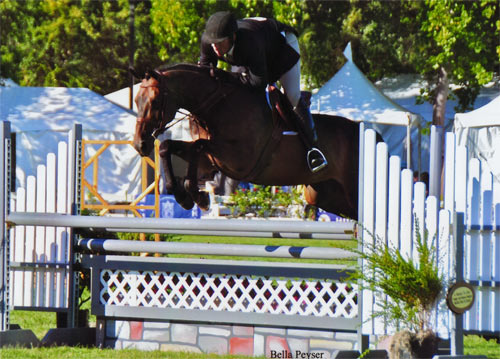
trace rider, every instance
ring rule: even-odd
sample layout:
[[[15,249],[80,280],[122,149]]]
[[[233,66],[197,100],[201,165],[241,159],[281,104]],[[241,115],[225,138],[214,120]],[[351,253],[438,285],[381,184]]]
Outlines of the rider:
[[[300,120],[299,124],[306,136],[311,147],[307,155],[307,162],[312,172],[316,172],[327,166],[326,158],[317,147],[317,135],[314,123],[308,107],[301,96],[300,85],[300,55],[296,31],[292,28],[274,19],[268,18],[246,18],[238,21],[230,11],[221,11],[213,14],[208,20],[201,41],[201,52],[199,64],[216,66],[219,59],[232,65],[237,74],[233,74],[242,84],[264,90],[266,86],[279,80],[288,98]]]

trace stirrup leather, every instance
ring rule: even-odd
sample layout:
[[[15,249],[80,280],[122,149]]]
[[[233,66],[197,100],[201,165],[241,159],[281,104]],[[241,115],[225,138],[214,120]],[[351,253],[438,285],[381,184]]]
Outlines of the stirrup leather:
[[[326,158],[322,152],[317,148],[313,147],[308,151],[307,156],[307,161],[309,168],[311,172],[315,173],[319,171],[328,165]],[[311,157],[314,155],[317,158],[315,159],[320,161],[320,163],[319,164],[312,166],[312,161],[316,158]]]

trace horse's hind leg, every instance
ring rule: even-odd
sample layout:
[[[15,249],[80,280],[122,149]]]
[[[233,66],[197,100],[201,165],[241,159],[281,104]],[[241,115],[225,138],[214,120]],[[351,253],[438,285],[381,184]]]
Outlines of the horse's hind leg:
[[[357,220],[357,200],[350,197],[354,194],[348,192],[340,183],[334,180],[326,181],[307,186],[305,192],[306,201],[310,204],[318,207],[324,210],[338,215]]]
[[[165,185],[168,193],[173,194],[176,200],[183,208],[188,210],[193,208],[194,204],[193,200],[189,194],[186,191],[183,186],[179,185],[175,177],[172,164],[172,154],[175,154],[182,158],[189,153],[192,143],[182,141],[166,140],[161,143],[160,148],[160,157],[162,162],[165,178]]]
[[[207,146],[208,141],[203,139],[199,139],[193,143],[193,145],[190,150],[189,163],[187,176],[184,182],[184,187],[186,191],[190,194],[192,198],[198,206],[200,208],[204,210],[208,210],[210,201],[208,193],[203,191],[199,191],[198,180],[198,167],[201,156],[205,154],[205,150]]]

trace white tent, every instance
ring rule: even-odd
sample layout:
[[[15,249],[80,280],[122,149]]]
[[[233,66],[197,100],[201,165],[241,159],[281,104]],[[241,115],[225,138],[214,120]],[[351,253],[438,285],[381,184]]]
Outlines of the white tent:
[[[189,128],[189,121],[182,121],[178,122],[158,138],[161,140],[168,139],[173,139],[187,141],[191,141],[192,139]],[[130,89],[131,88],[127,87],[106,95],[104,97],[115,104],[129,110],[130,100]],[[132,98],[134,99],[138,91],[139,91],[140,83],[133,85],[133,89]],[[183,113],[179,112],[176,115],[176,120],[185,116]],[[137,107],[134,100],[132,109],[134,113],[137,113]],[[182,112],[187,113],[187,110]]]
[[[110,102],[98,94],[84,88],[51,88],[29,87],[0,87],[0,121],[11,121],[11,130],[16,133],[16,164],[21,170],[16,175],[18,185],[24,185],[25,176],[36,174],[36,166],[46,163],[46,155],[50,152],[57,153],[57,142],[67,139],[67,134],[76,122],[82,124],[84,139],[93,139],[132,140],[135,127],[136,118],[134,114]],[[110,146],[99,160],[99,192],[106,195],[108,200],[121,200],[130,199],[140,192],[140,158],[131,146]],[[87,148],[87,158],[98,149],[97,145]],[[92,179],[91,167],[85,178]]]
[[[495,182],[500,183],[500,95],[487,104],[477,109],[467,113],[457,113],[455,116],[454,126],[457,137],[458,144],[463,145],[467,145],[469,153],[469,158],[478,158],[484,161],[488,170],[493,174]]]
[[[104,95],[106,99],[126,109],[130,109],[130,87],[124,88],[111,93]],[[135,99],[135,95],[138,93],[141,83],[138,83],[133,86],[132,97],[133,100]],[[137,113],[137,107],[135,101],[132,101],[133,106],[131,110],[135,113]]]
[[[311,97],[311,112],[345,117],[351,120],[365,123],[367,128],[373,128],[381,134],[384,140],[388,144],[390,155],[399,155],[404,162],[408,157],[406,149],[407,139],[411,131],[411,168],[418,169],[419,165],[418,139],[420,134],[417,126],[420,122],[420,116],[400,106],[387,97],[370,82],[353,62],[350,43],[348,44],[344,52],[347,61],[341,69]],[[422,165],[421,170],[428,171],[428,155]]]
[[[414,74],[401,74],[394,77],[384,78],[374,83],[380,91],[381,91],[394,102],[414,113],[421,115],[422,119],[425,123],[432,123],[433,117],[433,105],[425,100],[423,103],[417,103],[417,98],[420,94],[420,89],[430,86],[422,75]],[[497,96],[500,92],[500,84],[499,79],[495,79],[482,87],[479,94],[474,103],[474,108],[478,108],[485,105]],[[446,131],[453,131],[453,125],[455,113],[455,109],[458,104],[458,100],[453,98],[449,98],[446,103],[445,116],[445,127]],[[455,85],[450,85],[451,89],[459,87]]]

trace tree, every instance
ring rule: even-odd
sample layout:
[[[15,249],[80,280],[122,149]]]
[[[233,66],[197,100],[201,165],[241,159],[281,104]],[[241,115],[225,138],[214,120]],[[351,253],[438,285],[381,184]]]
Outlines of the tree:
[[[281,5],[270,0],[258,1],[249,0],[243,1],[239,0],[211,1],[186,0],[182,1],[170,0],[153,0],[151,9],[152,25],[151,29],[155,36],[157,44],[160,48],[159,57],[168,63],[185,62],[197,62],[200,50],[200,41],[207,19],[216,11],[232,11],[237,18],[260,16],[267,16],[272,17],[275,7],[280,12]],[[290,3],[296,3],[299,1],[295,0]]]
[[[329,2],[314,0],[310,0],[303,3],[303,9],[302,22],[296,27],[300,30],[301,63],[302,77],[308,87],[313,88],[319,87],[341,68],[345,60],[342,53],[347,42],[342,32],[342,21],[347,16],[349,9],[349,3],[335,1]]]
[[[385,76],[392,76],[398,73],[416,72],[412,62],[416,51],[414,47],[415,37],[418,32],[419,25],[415,20],[420,4],[416,2],[403,2],[393,1],[389,2],[379,1],[353,1],[342,25],[343,36],[352,42],[354,50],[353,55],[356,63],[365,74],[373,81],[377,80]]]
[[[86,87],[103,94],[110,92],[127,85],[128,51],[128,38],[129,0],[109,1],[75,0],[62,0],[32,1],[20,2],[7,0],[1,3],[2,15],[2,75],[11,77],[22,85],[31,86],[53,86]],[[136,39],[138,46],[136,57],[141,65],[152,63],[158,66],[159,62],[152,35],[149,30],[149,8],[147,2],[139,2],[136,8]]]
[[[231,10],[238,17],[264,16],[273,17],[298,29],[301,52],[302,79],[307,87],[319,87],[333,75],[343,64],[342,50],[350,40],[353,44],[355,61],[372,81],[399,73],[418,72],[429,79],[429,87],[423,90],[423,97],[429,99],[436,107],[436,123],[440,123],[439,114],[448,96],[448,82],[460,85],[459,90],[453,90],[450,95],[458,97],[461,111],[467,109],[473,102],[481,86],[490,80],[495,69],[499,66],[500,50],[499,41],[500,23],[499,4],[494,0],[466,2],[448,0],[404,1],[377,1],[261,0],[207,0],[154,0],[150,1],[120,0],[113,1],[67,0],[28,1],[5,0],[0,2],[0,74],[24,85],[37,86],[84,86],[103,94],[128,85],[129,23],[129,1],[135,2],[135,66],[141,70],[181,62],[197,62],[199,55],[200,38],[207,19],[214,11]]]
[[[497,1],[487,0],[479,2],[469,2],[426,0],[422,13],[420,47],[424,58],[415,65],[419,71],[429,79],[434,86],[426,88],[424,92],[431,100],[434,106],[433,123],[439,125],[444,125],[444,117],[446,102],[449,96],[449,81],[461,87],[453,93],[458,97],[459,103],[458,111],[470,110],[482,86],[492,80],[494,69],[498,67],[500,56],[500,48],[499,37],[500,33],[499,6]]]
[[[353,2],[349,15],[344,23],[344,31],[357,41],[357,61],[372,80],[402,72],[414,72],[423,74],[430,85],[422,90],[423,97],[434,105],[433,124],[444,125],[444,109],[449,95],[458,97],[460,106],[456,110],[461,112],[470,108],[478,94],[481,86],[492,80],[493,70],[499,66],[499,7],[496,1],[467,2],[447,0],[427,0],[423,2],[382,2],[378,1],[364,2]],[[459,85],[459,89],[450,93],[450,82]]]
[[[0,4],[0,76],[10,78],[16,82],[20,83],[20,76],[19,65],[28,49],[29,49],[29,34],[27,29],[36,26],[36,19],[40,9],[40,2],[32,1],[21,2],[15,1],[2,1]]]

